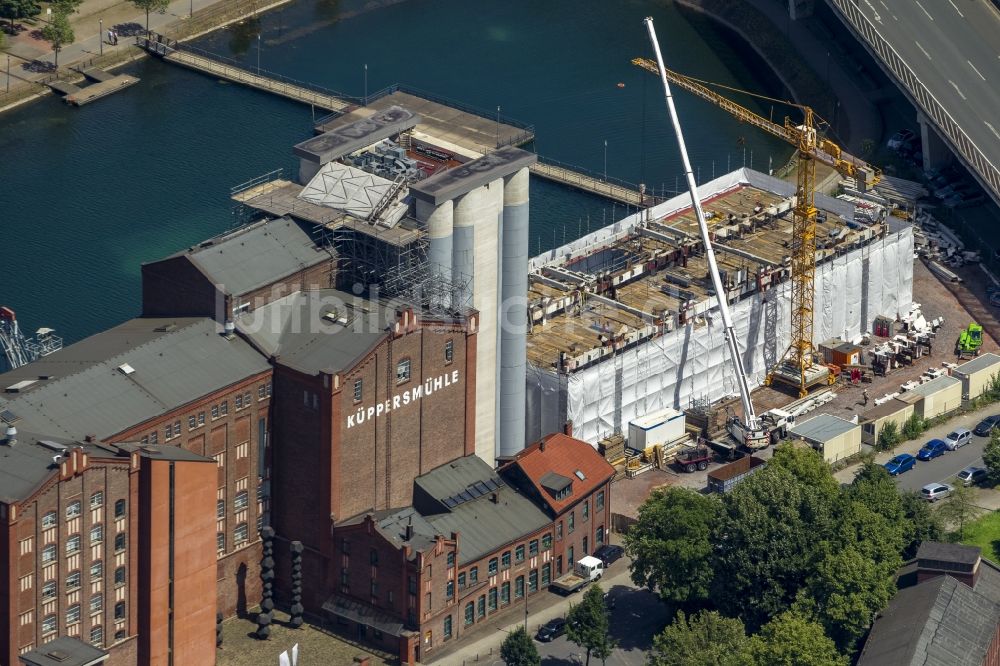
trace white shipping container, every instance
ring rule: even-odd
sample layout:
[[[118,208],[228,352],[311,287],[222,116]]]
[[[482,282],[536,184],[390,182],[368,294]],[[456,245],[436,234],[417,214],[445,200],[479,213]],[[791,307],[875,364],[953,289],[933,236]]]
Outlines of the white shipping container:
[[[632,448],[640,450],[659,444],[664,444],[675,441],[685,435],[685,426],[686,422],[684,413],[671,408],[665,408],[629,422],[629,438],[628,445]]]

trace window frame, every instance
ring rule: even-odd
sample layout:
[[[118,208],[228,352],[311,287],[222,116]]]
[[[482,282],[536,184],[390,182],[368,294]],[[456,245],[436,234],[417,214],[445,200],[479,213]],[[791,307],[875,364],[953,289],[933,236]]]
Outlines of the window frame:
[[[103,523],[96,523],[91,526],[88,534],[90,546],[103,543],[104,537],[104,527]],[[94,538],[95,531],[97,531],[97,539]]]
[[[125,517],[127,514],[127,502],[124,498],[116,500],[114,508],[115,514],[115,518],[117,519]]]
[[[404,384],[410,381],[412,376],[412,362],[410,357],[405,357],[396,362],[396,384],[399,385]]]
[[[454,339],[449,339],[445,341],[444,350],[444,354],[445,364],[451,364],[454,360]]]
[[[234,529],[233,547],[237,547],[245,543],[249,542],[249,524],[245,521],[238,524]],[[245,533],[242,539],[240,537],[241,530]]]
[[[41,525],[43,530],[48,529],[54,528],[58,526],[58,511],[49,511],[43,515]]]
[[[92,493],[89,500],[89,505],[90,509],[98,509],[103,507],[104,501],[104,494],[102,490],[97,490]]]
[[[90,566],[89,573],[89,580],[92,582],[103,579],[103,560],[98,559],[92,562]],[[97,569],[97,573],[95,575],[95,568]]]
[[[65,516],[67,520],[78,517],[82,514],[82,502],[79,500],[74,500],[67,504],[65,510]]]
[[[465,604],[464,610],[464,623],[466,627],[474,625],[475,619],[475,606],[474,602],[470,601]]]
[[[360,403],[363,399],[363,379],[359,378],[354,381],[353,392],[353,403]]]

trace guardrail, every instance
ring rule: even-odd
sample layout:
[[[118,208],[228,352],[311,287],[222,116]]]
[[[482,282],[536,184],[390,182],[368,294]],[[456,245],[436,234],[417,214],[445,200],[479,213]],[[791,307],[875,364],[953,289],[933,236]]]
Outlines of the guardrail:
[[[991,188],[995,198],[1000,197],[1000,170],[989,160],[920,80],[910,67],[878,32],[874,26],[855,4],[856,0],[827,0],[860,35],[865,42],[904,87],[920,108],[934,123],[978,174]]]

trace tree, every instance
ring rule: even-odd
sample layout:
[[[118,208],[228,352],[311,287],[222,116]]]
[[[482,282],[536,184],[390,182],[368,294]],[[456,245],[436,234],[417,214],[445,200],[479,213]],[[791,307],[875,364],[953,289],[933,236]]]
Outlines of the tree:
[[[988,469],[991,484],[995,484],[1000,483],[1000,429],[994,428],[990,434],[990,440],[985,447],[983,455],[984,466]]]
[[[633,582],[658,593],[664,601],[686,609],[699,608],[708,597],[710,585],[715,572],[712,563],[711,530],[721,517],[722,505],[714,496],[706,496],[689,489],[670,488],[665,490],[655,490],[640,508],[638,521],[624,536],[625,548],[632,560],[631,577]]]
[[[80,5],[82,4],[83,0],[54,0],[51,5],[54,14],[61,11],[67,15],[77,12]]]
[[[149,14],[152,12],[156,12],[163,13],[168,8],[170,0],[130,0],[135,6],[137,8],[145,11],[146,19],[146,30],[148,33],[149,27]]]
[[[909,560],[915,556],[921,542],[926,541],[935,541],[940,540],[943,534],[938,516],[930,510],[928,503],[915,492],[908,492],[900,495],[905,517],[911,530],[907,537],[907,541],[902,554],[904,560]]]
[[[910,440],[918,438],[926,429],[926,421],[920,417],[917,413],[914,413],[903,423],[902,434],[903,439]]]
[[[957,529],[958,540],[962,540],[964,536],[964,527],[981,513],[983,509],[974,503],[974,489],[960,484],[954,486],[948,498],[938,509],[936,513],[945,524]]]
[[[679,610],[675,621],[654,638],[653,650],[648,659],[648,666],[737,666],[736,656],[745,648],[747,640],[742,622],[738,619],[724,617],[715,611],[704,611],[689,617]]]
[[[523,627],[518,627],[517,629],[509,633],[501,645],[500,656],[508,666],[540,666],[541,660],[535,645]]]
[[[882,427],[879,432],[876,445],[876,450],[881,451],[886,451],[893,450],[900,440],[899,428],[895,422],[891,421],[887,421]]]
[[[12,29],[16,20],[27,18],[37,15],[41,10],[39,3],[35,0],[0,0],[0,17],[9,19]]]
[[[55,53],[55,65],[58,70],[58,59],[59,53],[63,46],[67,44],[71,44],[75,38],[74,32],[69,22],[66,12],[59,7],[52,17],[50,23],[43,28],[41,32],[43,38],[50,42]]]
[[[603,591],[599,584],[593,584],[586,592],[580,604],[571,607],[567,617],[567,637],[570,641],[587,650],[587,665],[589,666],[592,654],[603,660],[607,658],[617,643],[610,637],[608,615]]]
[[[846,666],[847,659],[838,654],[836,647],[831,639],[825,635],[822,626],[801,613],[790,611],[780,615],[763,627],[759,634],[751,637],[738,657],[739,663],[749,666]]]

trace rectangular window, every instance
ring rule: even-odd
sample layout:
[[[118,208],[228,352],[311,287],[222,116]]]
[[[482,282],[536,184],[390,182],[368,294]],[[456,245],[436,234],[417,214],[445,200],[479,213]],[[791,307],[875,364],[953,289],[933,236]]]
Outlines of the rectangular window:
[[[585,500],[583,503],[582,514],[582,519],[585,523],[589,518],[589,500]]]
[[[69,503],[66,507],[66,518],[69,519],[76,517],[80,515],[82,511],[81,502],[77,500]]]
[[[214,404],[211,408],[211,417],[213,420],[219,418],[219,406]]]
[[[126,547],[126,537],[125,533],[118,533],[115,537],[115,551],[118,552],[124,551]]]
[[[507,581],[502,583],[500,590],[500,596],[501,604],[505,605],[509,604],[510,600],[510,583],[511,582]]]
[[[595,507],[598,511],[599,510],[603,509],[605,504],[605,490],[601,490],[596,494]]]
[[[57,586],[55,581],[48,581],[43,585],[42,592],[42,600],[50,599],[55,597],[57,593]]]
[[[370,594],[373,598],[378,596],[378,588],[376,580],[372,579],[371,582],[371,587]]]
[[[90,509],[97,509],[103,506],[103,491],[95,491],[90,498]]]
[[[523,544],[517,546],[515,550],[515,563],[522,563],[525,558],[525,547]]]
[[[596,533],[596,541],[598,546],[603,545],[605,540],[605,531],[603,526],[598,526]]]
[[[56,632],[57,628],[57,617],[54,615],[49,615],[44,618],[42,622],[42,635],[50,634]]]
[[[470,583],[474,584],[478,582],[478,567],[472,567],[469,571],[469,577]]]
[[[567,520],[567,524],[568,532],[571,533],[575,530],[575,511],[571,511],[569,515]]]
[[[415,595],[417,592],[417,580],[415,576],[409,576],[408,581],[408,591],[410,595]]]
[[[460,590],[465,588],[466,584],[466,572],[461,572],[463,573],[458,574],[457,580],[458,584]]]
[[[201,426],[205,424],[206,419],[206,415],[204,411],[198,413],[198,426]]]
[[[99,524],[92,526],[89,536],[91,545],[98,544],[103,541],[103,525]]]
[[[75,571],[67,575],[66,580],[66,587],[67,591],[76,589],[80,587],[81,583],[81,575],[79,571]]]
[[[103,643],[103,628],[99,625],[91,628],[90,635],[90,643],[96,647],[101,647]]]
[[[490,576],[496,575],[498,570],[498,559],[495,557],[489,560],[488,567],[488,572]]]
[[[449,580],[446,584],[446,599],[450,599],[454,597],[454,581]]]
[[[43,548],[42,553],[42,563],[46,564],[56,560],[57,554],[57,550],[55,544],[49,544]]]
[[[224,552],[226,547],[225,541],[226,541],[224,532],[217,532],[217,552]]]
[[[466,604],[464,614],[465,626],[471,626],[474,622],[474,613],[475,611],[473,602],[470,601]]]
[[[396,377],[397,383],[403,383],[410,380],[411,372],[411,362],[409,358],[400,360],[397,364],[397,370]]]
[[[81,548],[81,542],[82,540],[79,534],[71,535],[67,540],[66,545],[66,551],[67,555],[73,554],[79,552]]]
[[[518,576],[515,581],[515,598],[518,599],[523,598],[524,594],[524,582],[525,584],[524,576]]]
[[[537,555],[539,551],[539,541],[536,539],[534,539],[529,542],[529,556],[533,557]]]
[[[235,402],[235,410],[240,411],[243,407],[243,396],[239,394],[235,396],[234,404]]]
[[[455,564],[455,552],[451,552],[447,553],[446,563],[448,568],[453,568]]]
[[[223,416],[228,415],[228,401],[223,401],[220,405],[220,414]]]
[[[236,494],[234,502],[234,511],[241,511],[246,510],[249,504],[249,496],[248,491],[242,490]]]
[[[126,500],[120,499],[115,501],[115,518],[121,518],[126,515]]]
[[[537,591],[538,587],[538,569],[533,569],[529,572],[528,583],[528,588],[529,592],[533,593]]]
[[[125,567],[118,567],[115,571],[114,583],[116,587],[126,584],[126,571]]]
[[[486,613],[486,595],[480,595],[477,601],[477,618],[483,618]]]
[[[54,511],[50,511],[44,515],[42,521],[42,525],[43,529],[46,529],[54,527],[57,525],[57,513]]]
[[[502,554],[501,561],[501,565],[503,569],[508,569],[511,565],[511,551],[506,551]]]
[[[561,521],[557,524],[556,529],[556,538],[557,540],[561,540],[563,536],[563,522]]]
[[[226,505],[225,500],[217,500],[217,519],[223,519],[226,514]]]
[[[103,596],[99,594],[96,594],[91,597],[90,602],[90,614],[101,612],[103,605]]]
[[[117,620],[121,620],[125,619],[126,615],[125,608],[125,601],[115,603],[114,618]]]
[[[494,587],[489,590],[488,597],[488,608],[491,612],[497,610],[498,604],[498,591],[496,587]]]
[[[158,432],[153,431],[150,435],[150,439],[149,441],[151,445],[157,445],[158,443]]]
[[[191,430],[196,429],[197,425],[196,417],[193,415],[188,417],[188,429]]]
[[[541,583],[543,587],[547,587],[551,581],[551,563],[547,563],[542,566],[541,573]]]
[[[239,545],[249,540],[249,532],[247,523],[241,523],[234,529],[234,545]]]
[[[444,618],[443,627],[443,633],[445,641],[449,640],[452,636],[452,617],[449,615]]]
[[[354,402],[359,402],[362,400],[363,392],[363,380],[359,379],[354,381],[353,398]]]
[[[101,561],[96,561],[91,565],[90,572],[90,578],[91,582],[96,581],[102,579],[103,575],[103,565]]]
[[[453,340],[450,339],[445,342],[444,353],[446,363],[451,363],[453,360],[454,344]]]

